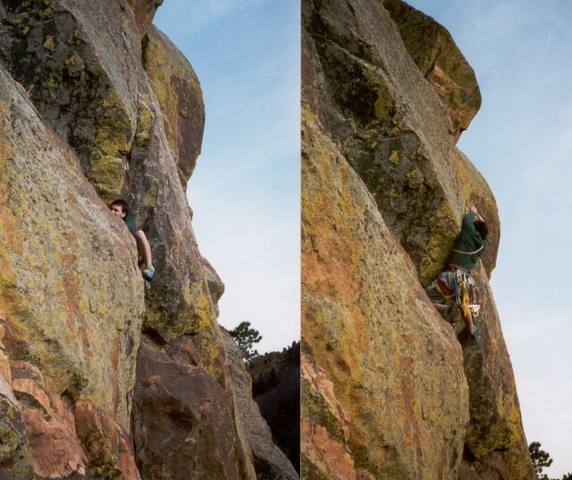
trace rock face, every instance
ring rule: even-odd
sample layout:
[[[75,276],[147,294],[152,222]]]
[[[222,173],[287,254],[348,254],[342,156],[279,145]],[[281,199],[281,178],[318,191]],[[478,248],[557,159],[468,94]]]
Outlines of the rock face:
[[[484,179],[454,144],[477,110],[480,99],[474,74],[443,27],[401,2],[370,0],[303,0],[302,41],[302,273],[303,285],[302,366],[302,476],[307,478],[366,479],[382,478],[425,479],[534,479],[521,421],[515,384],[488,280],[496,260],[500,231],[494,198]],[[484,294],[484,306],[477,322],[483,333],[479,343],[455,335],[455,331],[433,308],[422,289],[442,268],[468,206],[475,204],[489,223],[489,246],[475,274]]]
[[[273,443],[273,435],[268,425],[262,416],[258,406],[252,397],[252,380],[245,366],[240,349],[228,333],[223,332],[225,343],[225,350],[230,361],[231,369],[231,378],[235,400],[235,404],[245,432],[247,440],[251,448],[257,480],[298,480],[299,476],[291,463],[284,453]],[[288,428],[295,431],[291,423]]]
[[[158,7],[163,4],[163,0],[127,0],[133,11],[138,29],[141,37],[143,37],[147,32]]]
[[[182,339],[174,344],[163,344],[144,337],[137,364],[138,381],[134,393],[134,433],[137,451],[137,458],[145,478],[161,479],[210,478],[231,479],[256,478],[247,462],[247,451],[241,443],[240,433],[235,422],[233,397],[228,395],[229,386],[223,383],[226,379],[224,353],[219,351],[218,365],[211,365],[211,372],[194,365],[186,358],[196,353],[197,349],[190,338]],[[219,371],[220,382],[214,381],[212,375]]]
[[[92,414],[108,423],[116,438],[126,435],[130,428],[131,403],[127,400],[135,379],[135,363],[144,308],[143,287],[139,278],[133,242],[121,221],[110,217],[108,209],[82,174],[76,158],[42,121],[19,85],[1,68],[0,75],[2,145],[0,156],[1,193],[0,212],[1,262],[0,287],[0,327],[3,352],[2,405],[7,409],[11,435],[17,435],[1,465],[22,464],[21,457],[27,457],[34,472],[41,477],[62,478],[73,473],[97,472],[99,468],[111,470],[119,468],[119,452],[117,444],[90,446],[87,430],[99,428],[94,422],[85,423],[85,416],[77,410],[96,409]],[[92,469],[92,455],[99,455],[93,449],[106,449],[109,455]],[[133,458],[127,442],[124,446],[133,467]]]
[[[0,267],[0,478],[89,478],[96,479],[255,478],[249,447],[236,414],[227,359],[217,321],[217,301],[225,288],[212,267],[200,254],[193,233],[184,184],[192,172],[201,146],[204,110],[199,83],[189,63],[161,32],[149,25],[160,0],[122,0],[113,2],[78,0],[0,1]],[[122,221],[111,215],[105,203],[119,196],[129,200],[134,218],[149,238],[157,272],[151,289],[145,291],[138,267],[136,245]]]
[[[412,263],[390,232],[368,191],[334,144],[317,123],[313,112],[305,109],[303,129],[304,161],[303,236],[302,475],[311,478],[453,478],[462,455],[463,427],[468,418],[468,394],[462,367],[462,353],[452,331],[426,303]]]
[[[400,0],[384,0],[383,4],[395,22],[407,50],[418,67],[440,97],[450,116],[458,136],[467,128],[481,106],[481,96],[474,72],[472,68],[458,49],[448,31],[430,17],[415,9]]]
[[[144,65],[161,108],[167,137],[170,146],[176,154],[178,168],[184,186],[194,170],[197,158],[200,153],[205,117],[201,91],[199,81],[187,59],[176,48],[163,33],[155,27],[151,26],[144,42],[143,57]]]

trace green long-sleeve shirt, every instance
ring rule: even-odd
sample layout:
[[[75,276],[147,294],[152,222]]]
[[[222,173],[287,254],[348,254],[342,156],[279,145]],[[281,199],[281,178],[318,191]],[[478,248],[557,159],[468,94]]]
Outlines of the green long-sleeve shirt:
[[[448,257],[447,264],[457,265],[471,271],[477,262],[487,244],[486,240],[484,240],[476,229],[474,224],[476,217],[475,212],[468,212],[463,219],[461,232],[454,244],[453,250],[457,250],[464,253],[459,253],[452,251]]]

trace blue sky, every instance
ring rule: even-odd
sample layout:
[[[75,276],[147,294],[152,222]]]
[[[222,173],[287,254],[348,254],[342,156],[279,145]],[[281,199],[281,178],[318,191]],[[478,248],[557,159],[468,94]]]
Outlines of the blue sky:
[[[565,0],[466,0],[462,2],[450,0],[409,0],[410,4],[432,16],[450,31],[457,44],[475,70],[483,98],[483,106],[458,144],[484,175],[496,196],[501,222],[501,245],[492,284],[516,378],[524,423],[528,441],[539,441],[555,461],[547,472],[554,477],[572,470],[572,383],[570,369],[572,362],[572,332],[571,295],[572,253],[569,249],[572,203],[572,28],[572,2]]]
[[[166,33],[191,62],[200,80],[206,109],[206,122],[202,152],[188,187],[188,197],[194,213],[193,224],[201,252],[213,265],[225,283],[226,290],[220,302],[220,323],[230,329],[246,319],[263,335],[258,351],[279,350],[300,337],[300,139],[299,135],[300,55],[300,7],[297,1],[266,0],[166,0],[157,13],[154,23]]]

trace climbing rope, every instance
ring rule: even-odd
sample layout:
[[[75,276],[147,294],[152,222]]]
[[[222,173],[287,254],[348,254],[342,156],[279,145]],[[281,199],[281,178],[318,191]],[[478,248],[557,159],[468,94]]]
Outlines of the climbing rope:
[[[476,254],[480,252],[485,248],[485,244],[484,243],[481,247],[476,250],[472,252],[467,252],[455,249],[452,249],[451,251],[459,254],[466,255],[472,255]]]

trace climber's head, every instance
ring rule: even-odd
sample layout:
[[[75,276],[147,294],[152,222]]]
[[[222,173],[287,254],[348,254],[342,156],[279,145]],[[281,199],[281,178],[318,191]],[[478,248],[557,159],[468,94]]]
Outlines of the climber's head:
[[[478,219],[474,222],[475,228],[479,233],[481,236],[483,240],[485,240],[488,234],[488,228],[484,220]]]
[[[128,205],[126,201],[122,199],[116,199],[111,203],[110,208],[111,212],[116,215],[123,219],[124,219],[128,216],[129,210],[129,209]]]

